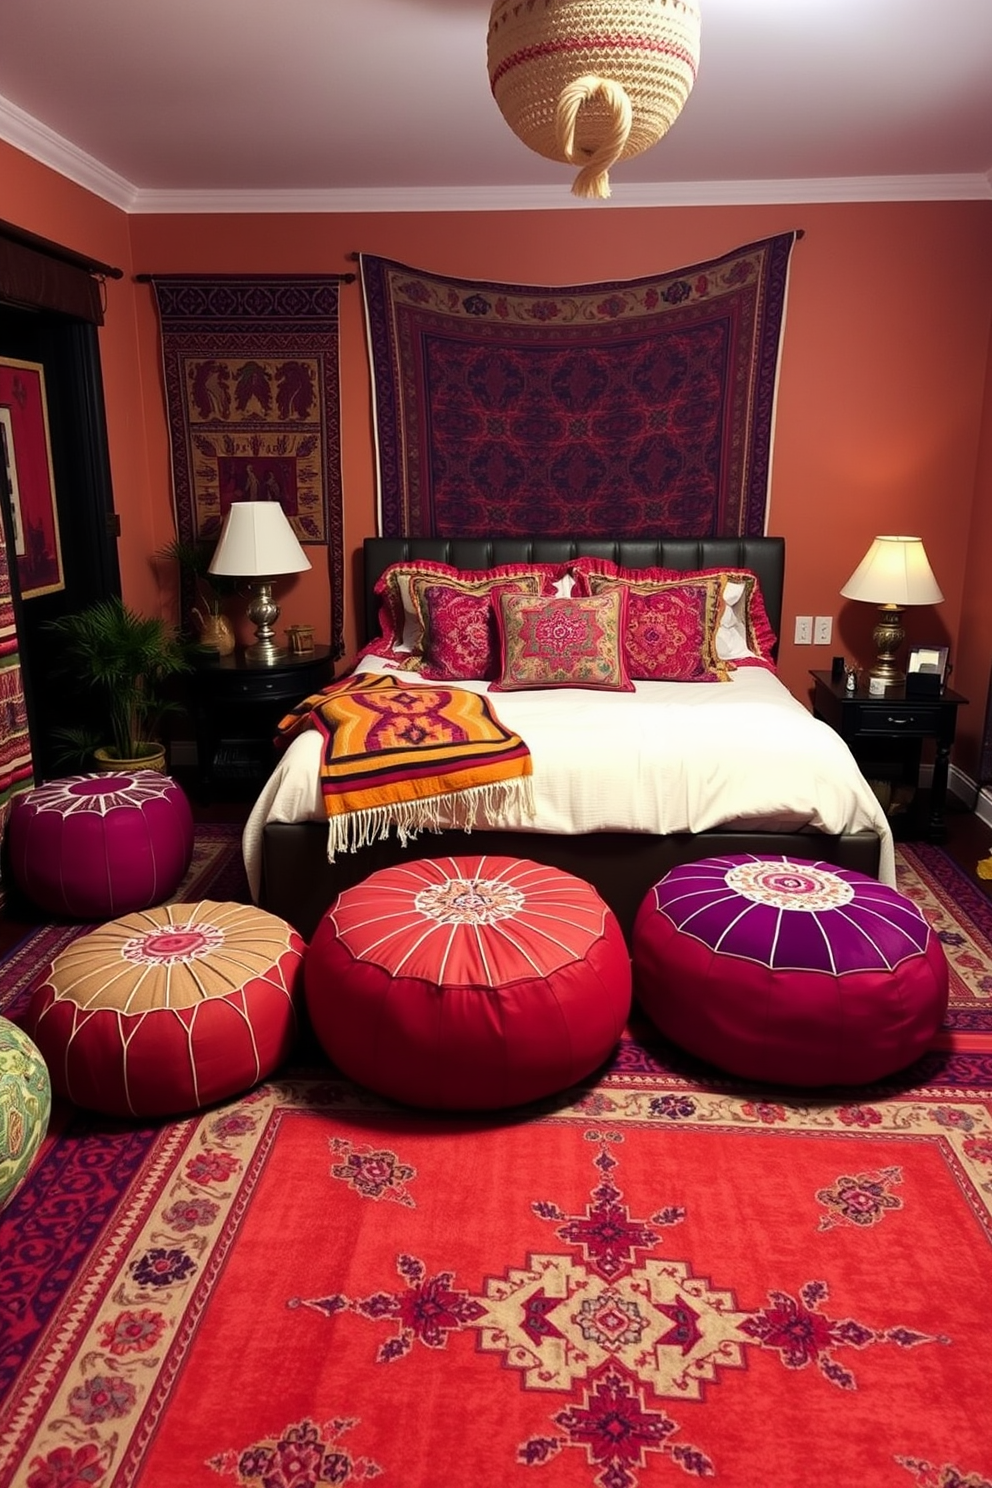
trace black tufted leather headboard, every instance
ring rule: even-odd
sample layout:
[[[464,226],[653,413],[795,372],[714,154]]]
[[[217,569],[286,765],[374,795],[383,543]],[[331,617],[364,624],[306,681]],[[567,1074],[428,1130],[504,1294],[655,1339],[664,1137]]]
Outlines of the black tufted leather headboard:
[[[446,563],[463,570],[482,569],[506,563],[527,562],[559,562],[582,556],[609,558],[627,568],[664,567],[681,570],[724,567],[750,569],[758,576],[768,617],[776,636],[780,634],[784,576],[785,544],[783,537],[723,538],[598,539],[534,537],[476,539],[404,538],[373,537],[364,539],[364,577],[363,642],[377,635],[379,602],[373,587],[383,571],[394,562],[415,559]]]

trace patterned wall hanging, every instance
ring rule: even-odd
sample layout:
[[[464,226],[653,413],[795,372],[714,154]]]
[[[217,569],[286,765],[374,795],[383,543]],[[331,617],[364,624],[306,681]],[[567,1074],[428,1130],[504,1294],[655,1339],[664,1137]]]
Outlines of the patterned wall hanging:
[[[331,276],[151,276],[160,316],[178,537],[183,541],[216,538],[232,501],[279,500],[302,544],[328,546],[333,655],[343,652],[343,521],[341,499],[339,396],[338,278]]]
[[[504,535],[753,536],[765,533],[775,395],[790,254],[799,233],[792,232],[744,246],[723,257],[641,279],[556,288],[456,280],[364,254],[359,258],[373,375],[380,534],[387,536],[483,537]]]

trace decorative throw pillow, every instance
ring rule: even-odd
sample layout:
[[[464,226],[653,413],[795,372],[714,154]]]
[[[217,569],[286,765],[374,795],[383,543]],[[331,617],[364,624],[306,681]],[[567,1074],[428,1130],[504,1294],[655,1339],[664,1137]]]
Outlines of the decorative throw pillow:
[[[593,594],[608,593],[620,587],[628,594],[627,621],[622,640],[630,676],[634,679],[672,681],[729,681],[728,666],[717,656],[716,634],[722,604],[723,576],[635,582],[590,573],[586,578]]]
[[[509,592],[537,595],[543,592],[540,574],[523,574],[473,582],[465,579],[434,579],[418,575],[409,581],[414,604],[423,624],[421,675],[437,680],[494,679],[498,676],[500,654],[498,629],[494,601],[496,592]]]
[[[409,559],[396,562],[383,571],[375,585],[375,594],[380,597],[379,622],[382,645],[387,652],[410,654],[419,669],[423,638],[423,615],[416,605],[411,588],[416,578],[460,580],[478,584],[492,579],[528,576],[539,580],[540,592],[553,592],[555,583],[568,569],[568,564],[521,563],[500,565],[484,570],[467,570],[431,560]]]
[[[607,577],[628,582],[667,582],[724,576],[724,605],[717,630],[716,649],[720,660],[748,663],[758,660],[774,670],[776,637],[767,615],[757,575],[749,569],[728,569],[680,570],[664,568],[627,569],[608,559],[578,558],[573,563],[577,593],[592,593],[591,581],[594,576]]]
[[[496,691],[563,686],[603,690],[634,691],[624,660],[622,634],[626,616],[627,597],[625,589],[619,588],[610,593],[585,597],[553,597],[500,594],[497,599],[502,665],[501,676],[491,689]]]

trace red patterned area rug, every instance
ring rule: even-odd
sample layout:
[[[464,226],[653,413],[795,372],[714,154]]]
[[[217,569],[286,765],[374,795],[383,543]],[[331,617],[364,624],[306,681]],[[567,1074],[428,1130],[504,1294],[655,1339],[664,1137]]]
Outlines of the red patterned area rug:
[[[332,1077],[276,1081],[221,1109],[149,1134],[93,1129],[71,1132],[41,1160],[29,1211],[12,1214],[4,1232],[4,1301],[47,1306],[31,1344],[12,1327],[3,1364],[19,1359],[0,1418],[6,1483],[33,1488],[140,1485],[144,1488],[307,1488],[380,1477],[384,1487],[646,1488],[700,1476],[733,1487],[986,1488],[992,1476],[992,1438],[983,1383],[990,1378],[992,1123],[987,1093],[928,1087],[906,1097],[868,1094],[834,1103],[733,1092],[662,1074],[642,1050],[642,1070],[615,1071],[558,1108],[498,1122],[443,1120],[392,1110]],[[111,1185],[120,1190],[75,1268],[70,1237]],[[57,1233],[60,1263],[41,1273]]]
[[[28,1182],[0,1215],[0,1484],[7,1488],[312,1488],[376,1478],[387,1488],[651,1488],[695,1478],[749,1488],[991,1488],[992,1433],[986,1386],[992,1367],[992,1066],[977,1042],[991,975],[988,902],[954,908],[965,881],[937,849],[899,850],[903,888],[933,913],[952,964],[953,1006],[945,1046],[887,1085],[819,1094],[747,1086],[689,1063],[636,1023],[598,1079],[541,1106],[492,1118],[442,1118],[398,1109],[340,1079],[306,1046],[295,1069],[222,1107],[158,1127],[132,1127],[62,1108]]]
[[[953,1064],[953,1054],[975,1059],[979,1083],[992,1086],[992,903],[939,847],[923,844],[897,846],[898,885],[901,891],[916,901],[943,944],[950,971],[950,1002],[944,1030],[939,1041],[941,1050],[951,1051],[949,1057],[934,1056],[929,1063],[946,1075]]]

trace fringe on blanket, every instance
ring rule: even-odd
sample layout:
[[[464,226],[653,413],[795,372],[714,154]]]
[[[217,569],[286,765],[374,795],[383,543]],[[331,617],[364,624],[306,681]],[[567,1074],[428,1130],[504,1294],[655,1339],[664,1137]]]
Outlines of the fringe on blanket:
[[[394,827],[399,841],[404,846],[424,831],[438,832],[451,828],[471,832],[475,827],[495,827],[506,810],[513,805],[530,820],[536,815],[530,775],[467,788],[454,793],[346,812],[329,818],[328,861],[333,862],[338,852],[353,852],[378,841],[386,840]]]

